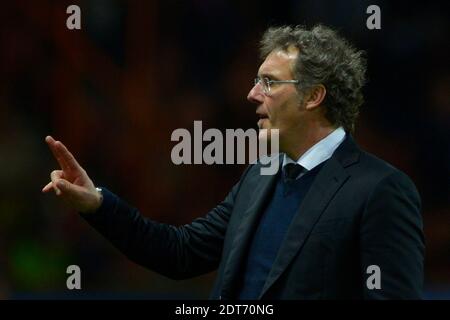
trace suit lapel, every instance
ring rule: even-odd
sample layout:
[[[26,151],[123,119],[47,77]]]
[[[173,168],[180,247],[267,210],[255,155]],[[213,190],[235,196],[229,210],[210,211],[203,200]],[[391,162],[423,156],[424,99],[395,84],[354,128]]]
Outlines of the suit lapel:
[[[235,290],[236,278],[244,260],[245,262],[244,256],[251,240],[257,225],[257,223],[266,203],[270,200],[270,196],[273,191],[277,178],[278,174],[280,174],[282,162],[282,156],[279,154],[279,165],[280,167],[277,174],[273,175],[258,175],[251,178],[256,180],[249,184],[255,186],[251,197],[249,200],[249,206],[243,215],[239,226],[235,234],[232,247],[225,266],[222,292],[230,294]]]
[[[259,297],[260,299],[279,277],[303,246],[308,236],[316,223],[335,194],[345,182],[349,176],[344,167],[349,165],[357,161],[359,154],[351,136],[348,136],[335,153],[327,162],[318,174],[310,188],[292,222],[289,228],[261,293]]]

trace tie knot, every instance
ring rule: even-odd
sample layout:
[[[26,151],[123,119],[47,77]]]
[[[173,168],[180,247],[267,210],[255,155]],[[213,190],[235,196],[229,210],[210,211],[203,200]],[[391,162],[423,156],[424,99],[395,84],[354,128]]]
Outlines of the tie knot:
[[[300,174],[304,169],[304,167],[296,163],[290,163],[286,165],[285,164],[284,170],[285,168],[285,178],[288,180],[295,180]]]

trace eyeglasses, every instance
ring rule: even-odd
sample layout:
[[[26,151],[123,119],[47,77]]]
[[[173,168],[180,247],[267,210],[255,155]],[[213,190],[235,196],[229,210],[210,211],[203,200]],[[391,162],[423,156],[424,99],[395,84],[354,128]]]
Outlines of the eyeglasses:
[[[273,84],[287,84],[291,83],[294,84],[298,84],[299,82],[299,80],[272,80],[266,77],[260,78],[262,77],[256,77],[254,80],[254,85],[261,84],[263,88],[263,91],[266,95],[270,93],[272,83]]]

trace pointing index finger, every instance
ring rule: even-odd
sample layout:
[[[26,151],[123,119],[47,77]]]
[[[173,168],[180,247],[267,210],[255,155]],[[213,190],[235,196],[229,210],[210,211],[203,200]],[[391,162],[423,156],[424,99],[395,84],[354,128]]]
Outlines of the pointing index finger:
[[[56,147],[56,142],[51,136],[47,136],[45,139],[45,140],[49,147],[52,153],[59,164],[61,166],[62,170],[67,171],[68,169],[68,167],[64,160],[60,154]]]
[[[72,154],[65,146],[62,142],[58,141],[56,142],[55,143],[56,149],[61,157],[63,161],[69,170],[74,171],[79,171],[82,169],[75,158]]]
[[[47,136],[45,139],[54,156],[60,165],[63,171],[80,171],[81,167],[73,156],[67,148],[59,141],[55,141],[51,136]]]

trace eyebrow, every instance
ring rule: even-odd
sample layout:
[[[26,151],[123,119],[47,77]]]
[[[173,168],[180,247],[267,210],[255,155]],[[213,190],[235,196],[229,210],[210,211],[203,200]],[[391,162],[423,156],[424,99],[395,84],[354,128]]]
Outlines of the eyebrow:
[[[266,77],[271,79],[274,80],[279,80],[279,77],[275,76],[276,75],[269,73],[264,73],[266,72],[256,75],[261,78],[262,78]]]

